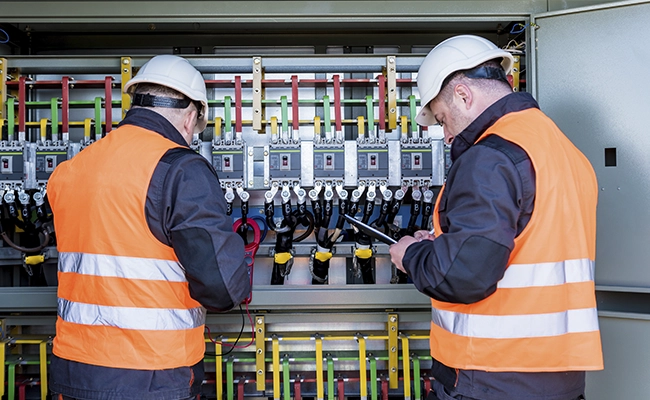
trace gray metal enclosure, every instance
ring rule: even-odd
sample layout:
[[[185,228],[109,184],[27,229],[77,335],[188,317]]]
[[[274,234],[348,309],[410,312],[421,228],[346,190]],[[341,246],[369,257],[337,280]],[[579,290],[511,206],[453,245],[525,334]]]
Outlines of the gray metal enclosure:
[[[541,107],[588,157],[596,171],[600,189],[598,212],[596,278],[605,362],[605,371],[588,374],[588,399],[640,399],[650,397],[650,348],[647,343],[650,332],[650,274],[648,270],[650,229],[650,216],[647,205],[650,194],[650,138],[649,131],[650,80],[647,76],[650,60],[650,3],[645,1],[614,4],[535,16],[534,22],[540,26],[535,32],[537,98]]]

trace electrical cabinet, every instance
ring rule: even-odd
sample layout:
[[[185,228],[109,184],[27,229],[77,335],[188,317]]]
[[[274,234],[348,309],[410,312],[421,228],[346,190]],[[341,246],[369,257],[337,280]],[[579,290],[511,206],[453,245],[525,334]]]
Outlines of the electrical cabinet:
[[[643,398],[650,389],[641,372],[649,370],[650,347],[643,344],[650,331],[650,278],[645,272],[649,216],[642,204],[649,190],[645,105],[650,82],[637,72],[647,68],[650,2],[577,1],[570,10],[562,1],[503,1],[382,1],[371,4],[365,1],[287,2],[219,2],[218,13],[201,1],[160,2],[6,2],[0,22],[9,42],[0,44],[0,187],[5,205],[16,215],[40,207],[49,177],[56,167],[113,130],[131,105],[120,89],[154,53],[174,53],[185,57],[203,73],[209,90],[209,125],[190,146],[210,161],[219,176],[233,221],[246,219],[261,224],[273,223],[255,254],[253,298],[249,305],[251,321],[244,324],[247,348],[234,350],[234,357],[208,357],[209,397],[305,395],[320,398],[338,396],[423,398],[431,382],[425,371],[431,363],[428,354],[429,300],[394,272],[386,244],[365,242],[346,224],[330,248],[318,236],[317,222],[331,238],[341,213],[349,212],[372,223],[381,220],[389,233],[407,229],[409,223],[423,228],[450,161],[438,128],[421,129],[412,121],[420,106],[415,82],[418,66],[432,46],[457,33],[479,34],[516,53],[517,63],[512,86],[532,93],[546,112],[588,158],[596,170],[600,188],[596,274],[597,293],[606,370],[588,374],[587,394],[590,399]],[[0,249],[0,320],[3,333],[38,335],[46,345],[51,338],[56,308],[56,250],[52,245],[39,248],[37,261],[3,243]],[[233,341],[242,326],[239,312],[208,316],[207,350],[218,354]],[[287,252],[278,249],[276,241],[288,219],[298,218]],[[329,262],[327,279],[313,281],[316,253]],[[372,283],[364,282],[358,265],[371,253]],[[282,285],[270,285],[278,260],[287,261]],[[32,243],[35,238],[13,228],[11,239]],[[24,373],[47,379],[44,371],[25,365]],[[27,359],[48,348],[44,345],[37,350],[22,346]]]

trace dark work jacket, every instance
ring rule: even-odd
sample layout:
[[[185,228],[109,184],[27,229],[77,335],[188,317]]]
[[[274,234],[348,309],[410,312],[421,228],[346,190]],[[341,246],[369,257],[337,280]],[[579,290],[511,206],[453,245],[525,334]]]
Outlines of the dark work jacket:
[[[507,114],[539,106],[529,93],[513,93],[495,102],[454,139],[451,150],[452,163],[440,201],[439,219],[443,233],[453,230],[454,235],[446,235],[454,241],[423,241],[409,245],[403,258],[403,265],[419,291],[439,301],[468,304],[477,302],[494,293],[498,282],[504,275],[510,253],[514,247],[514,240],[525,228],[534,210],[535,186],[535,172],[530,159],[522,148],[495,135],[491,135],[477,142],[478,138],[499,119]],[[483,400],[520,399],[551,400],[575,399],[584,392],[585,372],[520,373],[514,372],[489,372],[473,370],[454,370],[433,359],[432,374],[450,393]]]
[[[162,116],[144,107],[130,110],[120,125],[133,125],[154,131],[182,146],[168,151],[161,159],[153,173],[146,197],[145,214],[151,233],[162,243],[172,247],[185,270],[191,296],[207,309],[213,311],[229,311],[246,298],[251,290],[247,264],[243,261],[244,245],[242,240],[232,229],[232,220],[226,213],[226,202],[215,171],[207,160],[189,148],[180,133]],[[168,400],[185,399],[200,393],[200,387],[204,378],[203,361],[193,366],[164,370],[140,370],[109,368],[65,360],[53,355],[51,363],[51,376],[50,387],[53,392],[76,398],[99,400],[135,399],[142,400]]]

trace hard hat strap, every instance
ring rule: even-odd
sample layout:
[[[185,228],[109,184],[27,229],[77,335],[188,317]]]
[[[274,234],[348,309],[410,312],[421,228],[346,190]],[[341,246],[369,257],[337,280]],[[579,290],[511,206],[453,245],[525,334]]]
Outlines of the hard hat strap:
[[[462,71],[464,75],[468,78],[473,79],[490,79],[499,80],[503,81],[507,83],[507,78],[505,72],[502,68],[490,66],[483,65],[481,66],[464,71]]]
[[[159,96],[156,96],[148,94],[142,94],[138,93],[133,95],[133,99],[132,104],[136,106],[151,107],[173,108],[177,108],[182,109],[187,108],[191,104],[192,100],[186,97],[182,99]]]

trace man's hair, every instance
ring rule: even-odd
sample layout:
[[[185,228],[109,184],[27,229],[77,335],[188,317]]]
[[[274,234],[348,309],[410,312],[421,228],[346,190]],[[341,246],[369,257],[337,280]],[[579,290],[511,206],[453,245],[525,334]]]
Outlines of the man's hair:
[[[168,97],[172,98],[181,99],[185,98],[186,96],[179,92],[166,86],[158,85],[160,84],[144,83],[140,83],[135,86],[134,94],[150,94],[155,96]]]
[[[454,87],[459,84],[464,84],[482,91],[490,93],[500,91],[506,88],[510,89],[511,87],[507,80],[505,73],[500,63],[500,59],[490,60],[470,69],[456,71],[450,75],[443,81],[441,90],[438,96],[447,103],[451,102]]]

